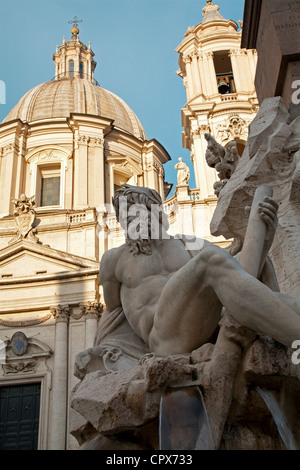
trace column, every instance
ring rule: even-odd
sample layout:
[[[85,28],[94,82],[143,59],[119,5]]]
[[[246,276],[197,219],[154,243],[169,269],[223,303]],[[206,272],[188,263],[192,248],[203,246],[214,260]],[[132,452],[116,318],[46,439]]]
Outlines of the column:
[[[233,74],[236,88],[237,93],[243,91],[240,72],[239,68],[238,57],[239,51],[237,50],[230,50],[229,55],[229,56],[231,60]]]
[[[65,49],[63,49],[62,56],[62,77],[65,77],[66,75],[66,58]]]
[[[164,168],[161,166],[158,171],[159,183],[159,192],[161,196],[163,202],[165,199],[164,183],[165,171],[164,173]]]
[[[142,150],[142,162],[143,176],[142,174],[143,182],[143,186],[148,187],[148,181],[146,169],[146,151],[147,151],[144,146]]]
[[[72,209],[72,193],[73,173],[73,159],[69,158],[67,162],[67,166],[65,168],[65,187],[64,204],[64,208],[67,209]]]
[[[92,80],[92,61],[91,57],[89,57],[88,62],[88,73],[87,71],[89,79]]]
[[[192,60],[190,56],[187,56],[185,59],[186,68],[187,80],[187,100],[190,101],[195,95],[194,87],[193,85],[192,66],[191,67]]]
[[[148,183],[149,187],[159,192],[158,183],[158,179],[157,168],[156,161],[155,163],[153,156],[149,162],[149,159],[147,164],[148,176]]]
[[[98,321],[102,313],[103,309],[103,305],[98,301],[89,301],[81,304],[86,320],[86,329],[85,340],[87,349],[93,347],[95,335],[97,330],[98,325]]]
[[[256,60],[257,54],[255,50],[247,50],[249,65],[251,72],[251,84],[254,90],[255,86],[255,82],[256,68],[257,62]]]
[[[96,207],[101,206],[105,204],[105,186],[104,163],[104,138],[102,133],[100,137],[94,137],[90,139],[89,152],[91,152],[91,148],[93,148],[93,156],[89,160],[89,177],[88,175],[89,189],[90,193],[88,202],[90,207],[94,206]]]
[[[76,56],[74,62],[74,76],[76,77],[80,77],[80,44],[76,44]],[[78,35],[77,38],[78,40]]]
[[[197,53],[195,51],[192,55],[192,65],[193,77],[194,89],[197,95],[201,94],[202,93],[201,78],[199,73],[198,62],[199,58]]]
[[[194,141],[192,138],[193,144],[192,142],[191,155],[191,159],[194,169],[195,181],[197,190],[198,189],[200,189],[199,173],[198,164],[197,158],[195,158],[194,149]]]
[[[17,199],[24,191],[25,181],[24,177],[25,169],[25,161],[24,157],[26,153],[27,143],[27,138],[29,127],[26,123],[24,125],[20,125],[18,132],[17,130],[18,145],[17,143],[18,152],[15,157],[16,159],[14,171],[14,188],[13,197]],[[36,192],[26,195],[29,197],[33,196]]]
[[[67,405],[68,401],[68,325],[70,310],[68,305],[64,306],[50,307],[50,310],[56,320],[55,331],[54,363],[53,370],[52,403],[52,407],[50,419],[50,427],[49,450],[65,450],[66,444]]]
[[[205,157],[207,147],[207,143],[204,134],[206,133],[210,133],[210,129],[208,125],[201,125],[198,129],[193,135],[195,159],[197,162],[198,177],[200,192],[200,197],[202,200],[206,199],[210,197],[215,197],[213,188],[214,184],[218,179],[216,173],[216,171],[208,166]]]
[[[249,63],[248,52],[246,49],[241,49],[239,53],[239,55],[238,59],[240,62],[241,79],[242,83],[242,91],[245,92],[249,92],[250,89],[253,84],[252,82],[251,71]]]
[[[207,94],[207,90],[206,81],[205,79],[206,75],[204,65],[203,59],[204,61],[203,54],[201,54],[199,55],[198,64],[199,74],[201,82],[201,86],[203,95],[206,96]]]
[[[79,135],[76,139],[75,144],[74,167],[74,208],[79,209],[86,208],[88,204],[88,160],[87,156],[88,148],[89,137],[84,135]]]
[[[115,164],[111,163],[109,165],[109,204],[112,204],[112,199],[114,196],[114,165]]]
[[[1,169],[1,188],[5,188],[5,191],[3,191],[0,200],[0,215],[2,216],[7,215],[12,212],[12,199],[15,195],[15,189],[18,157],[18,149],[15,142],[9,144],[2,148],[2,153],[1,160],[2,158]],[[17,197],[21,196],[18,193]]]
[[[211,52],[207,52],[204,57],[205,57],[206,67],[205,66],[206,74],[206,80],[208,87],[208,95],[210,96],[219,94],[218,93],[216,74],[213,59],[213,53]]]
[[[147,187],[157,190],[156,185],[157,187],[156,180],[156,176],[154,162],[154,157],[152,152],[148,150],[148,154],[145,154],[144,169],[146,175]]]
[[[200,197],[203,201],[208,195],[208,190],[207,183],[205,175],[206,167],[207,165],[205,161],[205,150],[203,154],[203,151],[201,137],[199,130],[193,133],[194,157],[195,164],[194,167],[197,172],[196,177],[197,186],[200,190]]]

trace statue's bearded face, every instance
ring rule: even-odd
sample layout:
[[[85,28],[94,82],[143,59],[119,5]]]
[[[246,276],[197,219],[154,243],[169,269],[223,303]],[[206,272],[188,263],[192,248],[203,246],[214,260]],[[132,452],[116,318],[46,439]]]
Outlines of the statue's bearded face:
[[[164,214],[161,204],[155,202],[142,193],[127,192],[126,196],[119,193],[114,199],[113,203],[115,208],[117,218],[120,224],[125,231],[126,235],[126,242],[129,247],[131,252],[135,255],[141,253],[148,255],[152,255],[151,240],[161,238],[168,228],[168,222],[166,214]]]

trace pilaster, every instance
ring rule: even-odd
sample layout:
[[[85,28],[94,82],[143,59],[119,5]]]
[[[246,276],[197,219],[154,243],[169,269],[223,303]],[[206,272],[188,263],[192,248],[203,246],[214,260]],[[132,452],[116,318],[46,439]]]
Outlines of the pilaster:
[[[233,49],[229,51],[229,56],[231,60],[232,67],[235,83],[237,93],[243,91],[242,83],[241,78],[239,62],[238,63],[239,50],[237,49]]]
[[[49,308],[56,321],[55,330],[54,364],[53,369],[52,406],[50,422],[51,428],[49,447],[50,450],[64,450],[66,442],[67,410],[68,396],[67,398],[68,368],[68,325],[70,313],[70,309],[68,305],[60,305]]]
[[[99,136],[95,137],[90,137],[88,145],[88,205],[97,207],[105,204],[105,195],[104,158],[105,160],[104,151],[104,141],[105,143],[103,132],[101,132]]]
[[[197,52],[193,52],[192,55],[192,68],[193,72],[194,90],[197,96],[198,95],[201,93],[202,93],[201,81],[200,77],[198,64],[199,58]]]
[[[88,148],[89,136],[82,134],[78,133],[75,139],[74,167],[74,209],[82,209],[88,207]]]
[[[74,134],[74,182],[73,193],[74,209],[82,209],[91,206],[97,207],[105,204],[105,183],[104,146],[106,134],[110,132],[112,128],[112,120],[103,118],[74,113],[68,123]]]
[[[218,95],[218,90],[216,76],[214,64],[213,59],[213,52],[209,51],[204,54],[204,67],[206,71],[206,75],[205,78],[207,85],[207,92],[208,96]]]
[[[187,84],[187,101],[188,101],[192,100],[195,95],[192,73],[192,61],[191,56],[187,56],[185,59],[186,68]]]
[[[199,185],[198,187],[200,190],[200,199],[204,200],[211,197],[214,197],[214,190],[213,186],[217,179],[216,173],[214,169],[209,167],[208,166],[205,159],[205,155],[207,146],[207,143],[204,136],[205,133],[210,133],[211,131],[209,125],[201,125],[192,133],[194,146],[194,159],[196,162],[196,168],[198,175],[197,180]]]
[[[103,309],[103,305],[98,301],[89,301],[80,304],[82,311],[86,321],[85,334],[85,338],[86,348],[89,348],[93,346],[99,319],[101,316]]]

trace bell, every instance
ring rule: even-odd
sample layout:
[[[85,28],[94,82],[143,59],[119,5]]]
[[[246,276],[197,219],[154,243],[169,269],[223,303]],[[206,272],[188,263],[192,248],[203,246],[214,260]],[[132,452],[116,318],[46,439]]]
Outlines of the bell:
[[[224,94],[229,93],[230,90],[228,85],[225,80],[221,80],[219,83],[218,87],[219,91],[219,93]]]

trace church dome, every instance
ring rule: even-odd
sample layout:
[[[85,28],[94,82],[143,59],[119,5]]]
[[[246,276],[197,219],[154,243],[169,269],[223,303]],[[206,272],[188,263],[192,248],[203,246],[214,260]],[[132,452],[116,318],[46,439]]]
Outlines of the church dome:
[[[146,140],[145,132],[138,118],[129,106],[119,97],[113,93],[95,84],[88,78],[75,77],[58,79],[46,82],[39,85],[27,92],[10,112],[3,121],[4,123],[15,119],[20,119],[24,122],[31,122],[44,119],[59,118],[65,118],[69,117],[71,113],[81,113],[99,116],[105,118],[113,119],[115,127],[133,135],[139,139]]]

